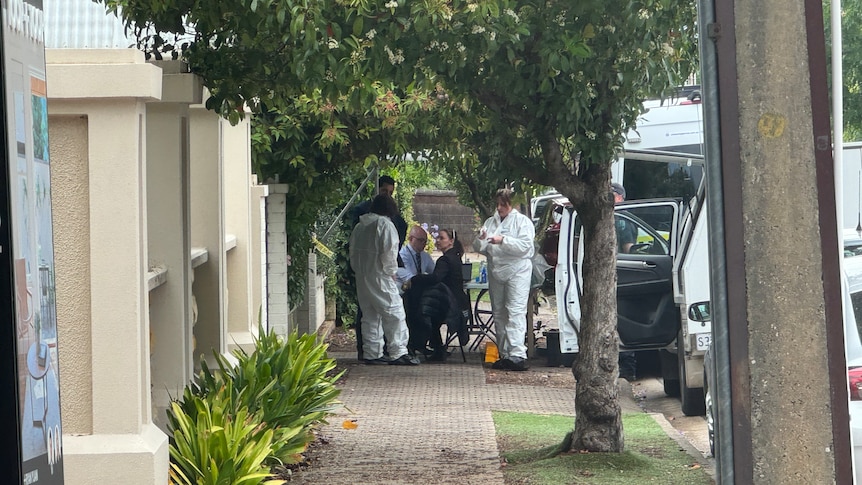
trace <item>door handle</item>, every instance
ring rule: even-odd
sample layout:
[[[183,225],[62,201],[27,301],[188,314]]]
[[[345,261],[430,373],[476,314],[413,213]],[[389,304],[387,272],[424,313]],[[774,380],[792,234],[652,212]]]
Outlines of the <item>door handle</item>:
[[[637,261],[617,260],[617,266],[621,268],[630,269],[649,269],[656,268],[657,265],[655,263],[647,261]]]

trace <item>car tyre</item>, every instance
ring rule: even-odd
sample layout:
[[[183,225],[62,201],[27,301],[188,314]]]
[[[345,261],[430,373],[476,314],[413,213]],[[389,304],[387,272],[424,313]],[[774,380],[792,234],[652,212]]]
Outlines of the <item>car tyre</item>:
[[[678,367],[677,356],[667,350],[663,349],[659,351],[661,371],[663,383],[664,391],[667,396],[674,397],[678,397],[680,393],[679,371]]]

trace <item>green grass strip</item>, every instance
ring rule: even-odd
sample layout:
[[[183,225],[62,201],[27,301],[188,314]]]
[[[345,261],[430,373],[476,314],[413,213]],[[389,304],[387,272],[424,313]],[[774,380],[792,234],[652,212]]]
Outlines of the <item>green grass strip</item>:
[[[505,462],[504,473],[507,484],[554,485],[603,485],[652,483],[671,485],[714,484],[711,477],[701,468],[696,459],[684,452],[649,415],[640,413],[623,414],[626,450],[622,453],[569,453],[561,449],[561,444],[573,427],[575,418],[569,416],[545,415],[505,412],[493,412],[498,444]]]

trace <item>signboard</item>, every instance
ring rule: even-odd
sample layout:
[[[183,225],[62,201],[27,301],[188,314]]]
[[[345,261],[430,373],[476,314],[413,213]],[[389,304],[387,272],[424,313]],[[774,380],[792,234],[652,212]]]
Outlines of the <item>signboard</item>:
[[[60,414],[54,255],[51,204],[50,159],[48,148],[48,124],[44,44],[44,18],[42,0],[0,0],[2,7],[2,37],[4,140],[4,174],[5,210],[0,212],[6,224],[1,224],[6,244],[2,247],[5,278],[11,282],[11,319],[14,331],[2,335],[14,335],[15,406],[17,410],[19,484],[63,484],[62,450],[62,429]],[[3,390],[4,399],[13,394]]]

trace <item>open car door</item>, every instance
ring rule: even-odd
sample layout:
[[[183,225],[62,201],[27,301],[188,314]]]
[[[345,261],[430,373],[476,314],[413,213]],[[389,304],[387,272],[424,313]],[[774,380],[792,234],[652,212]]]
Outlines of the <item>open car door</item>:
[[[615,221],[617,228],[627,227],[634,238],[633,244],[617,254],[617,277],[618,329],[622,347],[628,349],[641,349],[662,348],[672,343],[676,337],[680,326],[679,313],[674,303],[672,282],[674,257],[677,251],[681,201],[677,199],[654,199],[619,204],[616,208]],[[580,271],[583,252],[581,228],[573,209],[569,206],[562,216],[558,252],[559,256],[555,272],[555,283],[560,329],[561,352],[578,352],[577,334],[580,328],[581,311],[579,301],[583,285],[582,275]]]
[[[626,227],[635,234],[635,240],[630,248],[618,247],[617,260],[617,301],[618,329],[622,347],[628,349],[660,348],[671,344],[677,336],[680,324],[679,313],[674,301],[673,286],[673,269],[678,235],[680,201],[673,199],[620,203],[615,210],[615,221],[617,228]]]

